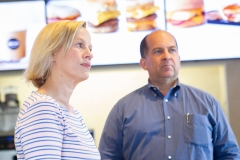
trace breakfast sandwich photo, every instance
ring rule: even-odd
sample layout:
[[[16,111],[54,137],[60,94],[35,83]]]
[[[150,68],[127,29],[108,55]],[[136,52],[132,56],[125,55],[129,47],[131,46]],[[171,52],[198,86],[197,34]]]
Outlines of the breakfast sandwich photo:
[[[160,7],[155,5],[154,0],[125,0],[126,14],[126,19],[127,27],[128,31],[132,32],[135,31],[141,31],[152,30],[157,28],[156,19],[158,15],[157,16],[156,11],[160,9]]]
[[[168,26],[176,27],[181,28],[185,28],[197,26],[201,25],[205,23],[204,4],[203,0],[166,0],[166,18]]]
[[[46,19],[47,23],[51,23],[56,21],[65,20],[77,20],[77,18],[81,17],[81,13],[79,9],[80,8],[78,8],[74,6],[68,5],[73,3],[70,1],[72,0],[68,0],[68,2],[67,4],[66,1],[65,1],[50,0],[46,1]],[[65,3],[63,3],[64,1]]]
[[[88,28],[90,32],[97,33],[108,33],[117,31],[119,27],[119,20],[118,18],[120,14],[120,12],[117,7],[118,7],[117,2],[114,0],[87,0],[87,4],[88,10],[87,18]]]
[[[212,4],[207,1],[206,2],[210,9],[209,8],[206,12],[206,18],[208,23],[217,24],[236,25],[240,25],[240,0],[212,0]]]

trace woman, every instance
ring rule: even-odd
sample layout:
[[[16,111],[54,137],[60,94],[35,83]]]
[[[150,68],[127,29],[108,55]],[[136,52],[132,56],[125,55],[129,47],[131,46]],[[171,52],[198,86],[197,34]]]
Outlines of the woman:
[[[28,67],[25,72],[26,80],[31,82],[34,86],[38,88],[37,91],[33,91],[23,104],[19,114],[15,129],[15,144],[18,159],[100,159],[100,155],[92,137],[87,128],[80,114],[74,107],[69,104],[69,100],[74,89],[79,82],[86,80],[89,76],[89,71],[91,67],[91,60],[93,56],[91,52],[92,48],[90,35],[86,29],[86,25],[85,22],[73,21],[60,21],[51,23],[44,27],[35,40],[31,53],[30,62]]]

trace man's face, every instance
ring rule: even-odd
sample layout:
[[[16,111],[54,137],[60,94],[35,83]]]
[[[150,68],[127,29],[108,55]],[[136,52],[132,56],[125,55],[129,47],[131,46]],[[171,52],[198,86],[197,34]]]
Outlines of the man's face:
[[[148,71],[149,75],[149,77],[152,83],[162,81],[170,80],[170,82],[172,82],[176,80],[178,76],[180,66],[180,59],[176,42],[173,36],[167,32],[158,30],[152,33],[147,37],[146,42],[147,40],[148,49],[147,53],[145,57],[141,59],[140,63],[143,69]]]

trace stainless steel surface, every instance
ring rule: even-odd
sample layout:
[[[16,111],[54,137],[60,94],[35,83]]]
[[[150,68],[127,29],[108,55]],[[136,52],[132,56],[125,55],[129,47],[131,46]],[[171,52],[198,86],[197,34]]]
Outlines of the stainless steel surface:
[[[15,128],[16,123],[19,110],[19,108],[17,107],[6,107],[2,112],[1,114],[0,112],[0,132],[10,132],[14,130]]]
[[[14,150],[0,150],[0,159],[3,160],[14,160],[17,158],[13,156],[16,156],[16,151]]]
[[[4,102],[1,102],[0,109],[0,132],[9,132],[14,130],[17,119],[17,118],[19,111],[19,102],[17,96],[17,88],[14,86],[8,86],[4,88],[5,100]]]

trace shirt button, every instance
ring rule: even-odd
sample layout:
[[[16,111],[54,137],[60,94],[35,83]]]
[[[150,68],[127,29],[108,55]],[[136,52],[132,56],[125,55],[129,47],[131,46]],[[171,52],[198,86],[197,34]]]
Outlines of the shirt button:
[[[168,138],[170,139],[171,137],[169,134]]]
[[[155,97],[158,95],[154,94]]]
[[[170,116],[167,116],[168,121],[170,118]]]
[[[177,95],[175,92],[174,96],[176,97]]]
[[[156,90],[156,88],[153,89]]]
[[[168,156],[168,159],[171,159],[171,156]]]
[[[165,99],[165,102],[168,102],[168,99]]]

